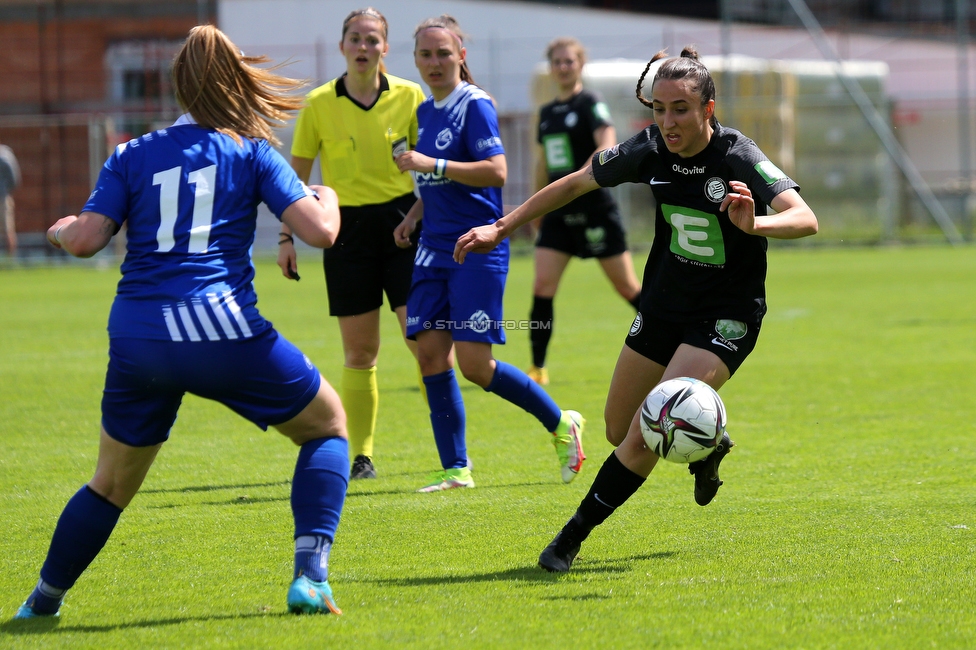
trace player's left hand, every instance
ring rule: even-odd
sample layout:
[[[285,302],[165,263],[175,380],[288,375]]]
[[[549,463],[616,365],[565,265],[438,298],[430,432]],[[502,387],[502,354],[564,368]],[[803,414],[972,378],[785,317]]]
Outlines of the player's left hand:
[[[454,252],[454,259],[458,264],[463,264],[465,257],[469,252],[480,253],[486,253],[494,249],[503,238],[499,229],[494,224],[491,224],[471,229],[457,240]]]
[[[755,234],[756,227],[755,204],[750,190],[746,184],[740,181],[729,181],[731,192],[726,195],[720,206],[720,211],[727,211],[730,221],[737,227],[747,234]]]
[[[410,212],[403,219],[395,228],[393,233],[395,244],[400,248],[408,248],[412,245],[411,236],[415,230],[417,222]]]

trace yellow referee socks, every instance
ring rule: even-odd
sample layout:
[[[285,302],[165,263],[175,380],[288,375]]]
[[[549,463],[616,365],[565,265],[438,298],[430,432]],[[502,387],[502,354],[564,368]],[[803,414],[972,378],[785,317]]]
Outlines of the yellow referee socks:
[[[342,385],[342,402],[346,412],[350,459],[362,455],[372,458],[373,453],[373,443],[378,407],[378,391],[375,366],[368,369],[343,368]]]

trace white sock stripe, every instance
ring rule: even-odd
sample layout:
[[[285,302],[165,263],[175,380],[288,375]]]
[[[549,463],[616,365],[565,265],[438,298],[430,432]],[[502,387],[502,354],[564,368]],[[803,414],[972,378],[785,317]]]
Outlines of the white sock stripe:
[[[44,595],[51,598],[60,598],[65,594],[67,590],[54,587],[42,579],[39,579],[36,588]]]

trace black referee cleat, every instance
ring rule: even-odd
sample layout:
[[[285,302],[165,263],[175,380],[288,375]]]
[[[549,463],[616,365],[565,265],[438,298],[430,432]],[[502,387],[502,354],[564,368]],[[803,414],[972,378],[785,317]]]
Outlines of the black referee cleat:
[[[357,455],[353,462],[350,477],[351,480],[360,479],[367,479],[376,478],[376,472],[370,458],[364,455]]]
[[[711,454],[703,459],[689,464],[689,472],[695,476],[695,486],[694,495],[697,504],[701,506],[708,505],[715,496],[719,488],[724,483],[719,479],[718,470],[719,466],[724,457],[731,451],[734,443],[726,432]]]
[[[572,563],[579,552],[582,543],[590,532],[577,519],[576,515],[574,515],[541,554],[538,562],[539,566],[547,571],[555,573],[568,572]]]

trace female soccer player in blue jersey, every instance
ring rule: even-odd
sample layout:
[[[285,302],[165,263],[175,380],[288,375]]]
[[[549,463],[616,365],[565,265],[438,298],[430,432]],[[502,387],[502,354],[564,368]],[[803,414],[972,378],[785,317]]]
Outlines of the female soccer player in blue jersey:
[[[607,439],[617,448],[604,463],[579,508],[538,559],[541,567],[554,572],[568,571],[587,535],[638,490],[659,459],[645,444],[640,427],[640,407],[650,390],[661,381],[684,376],[697,378],[719,390],[755,347],[765,310],[766,238],[794,239],[817,233],[818,219],[797,192],[799,186],[775,166],[749,138],[715,121],[715,85],[693,47],[686,47],[680,57],[665,59],[654,75],[649,101],[641,90],[652,63],[668,56],[662,51],[652,58],[637,84],[637,99],[652,109],[655,123],[625,142],[595,154],[588,165],[546,187],[495,224],[475,229],[458,239],[454,258],[466,264],[481,256],[466,253],[489,251],[516,228],[590,191],[627,182],[650,184],[657,202],[655,236],[645,270],[640,309],[619,356],[606,402]],[[726,433],[711,455],[688,466],[695,479],[695,500],[700,505],[708,505],[722,483],[718,476],[719,464],[734,444]],[[766,205],[777,213],[768,216]]]
[[[330,315],[337,317],[344,353],[341,393],[347,415],[353,479],[375,478],[374,439],[379,401],[377,367],[380,344],[380,313],[384,291],[405,335],[406,304],[416,244],[400,249],[391,234],[416,200],[410,176],[399,172],[393,156],[415,145],[417,137],[416,109],[425,97],[419,84],[385,73],[383,60],[389,48],[387,20],[373,7],[352,11],[343,22],[340,50],[346,61],[346,73],[309,93],[295,125],[291,163],[301,179],[308,183],[315,158],[319,158],[323,182],[337,191],[342,223],[335,246],[323,252]],[[283,224],[280,237],[278,263],[286,277],[297,278],[297,256],[288,226]],[[412,353],[416,356],[416,342],[407,340]]]
[[[407,334],[418,341],[418,357],[428,396],[434,435],[442,466],[422,492],[475,486],[467,462],[464,406],[453,368],[453,348],[462,373],[468,380],[512,402],[537,417],[550,434],[562,467],[562,480],[567,483],[574,479],[584,460],[581,438],[584,421],[577,411],[562,411],[547,393],[519,369],[493,358],[491,345],[504,343],[502,300],[508,265],[507,244],[463,267],[452,259],[455,240],[471,227],[491,223],[502,216],[501,188],[506,179],[507,169],[493,100],[473,82],[466,64],[462,33],[455,19],[446,15],[422,22],[415,31],[415,62],[432,95],[418,108],[419,137],[416,149],[402,154],[396,160],[401,171],[414,171],[420,198],[394,233],[399,245],[406,246],[419,220],[424,219],[407,305]]]
[[[290,494],[295,526],[295,575],[286,600],[290,612],[338,612],[327,578],[328,557],[344,501],[348,478],[348,450],[344,410],[337,394],[303,353],[278,334],[257,310],[250,251],[254,238],[257,207],[262,201],[305,242],[324,249],[334,243],[340,222],[335,192],[323,186],[308,189],[269,142],[277,142],[272,128],[301,106],[301,98],[290,93],[302,84],[257,66],[268,59],[246,56],[213,25],[193,28],[173,63],[174,90],[185,113],[171,126],[120,145],[106,163],[81,214],[60,219],[46,233],[51,244],[79,257],[90,257],[105,247],[123,224],[127,225],[127,252],[109,320],[110,356],[103,397],[99,454],[94,477],[73,496],[60,517],[37,585],[16,617],[57,616],[64,595],[104,546],[124,509],[134,497],[174,423],[183,395],[187,392],[221,402],[263,429],[272,426],[300,446]]]

